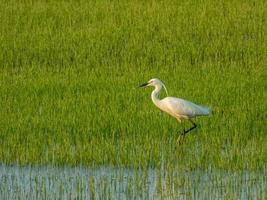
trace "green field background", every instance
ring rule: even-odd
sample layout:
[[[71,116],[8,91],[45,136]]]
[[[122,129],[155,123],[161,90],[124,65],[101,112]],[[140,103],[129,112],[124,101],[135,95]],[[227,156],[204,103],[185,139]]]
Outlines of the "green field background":
[[[267,159],[267,72],[267,2],[258,0],[252,1],[239,0],[235,1],[190,0],[186,1],[84,1],[1,1],[0,12],[0,157],[0,163],[11,164],[87,165],[85,166],[106,165],[137,167],[163,167],[190,169],[204,169],[210,167],[221,169],[248,169],[253,170],[266,167]],[[179,132],[185,127],[190,127],[190,123],[180,124],[173,118],[157,109],[150,100],[151,88],[136,89],[138,85],[155,77],[159,78],[165,83],[170,96],[177,96],[211,108],[212,116],[195,119],[199,127],[187,135],[182,146],[177,146],[175,142]]]

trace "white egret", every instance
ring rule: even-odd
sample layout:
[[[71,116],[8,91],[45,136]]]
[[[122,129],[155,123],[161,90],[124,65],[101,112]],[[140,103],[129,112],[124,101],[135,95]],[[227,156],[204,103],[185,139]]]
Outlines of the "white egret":
[[[177,144],[181,144],[182,140],[181,141],[181,136],[183,137],[184,135],[197,127],[197,125],[190,119],[198,116],[202,116],[209,115],[209,109],[195,104],[189,101],[180,98],[172,97],[167,97],[160,100],[158,95],[163,86],[168,96],[167,90],[165,86],[159,79],[155,78],[152,79],[148,81],[148,82],[141,85],[139,87],[151,86],[155,87],[155,88],[151,94],[151,97],[154,104],[161,110],[168,113],[169,114],[174,117],[180,122],[184,120],[189,120],[192,124],[193,126],[187,130],[184,130],[182,134],[180,135],[179,136],[177,140]]]

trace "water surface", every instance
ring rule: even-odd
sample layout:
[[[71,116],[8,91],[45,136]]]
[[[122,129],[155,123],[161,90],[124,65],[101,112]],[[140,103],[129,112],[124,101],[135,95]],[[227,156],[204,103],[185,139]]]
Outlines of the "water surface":
[[[211,170],[205,171],[198,171],[182,172],[176,171],[169,173],[163,169],[159,170],[147,169],[149,170],[142,170],[107,167],[91,168],[81,167],[39,167],[27,166],[25,167],[0,165],[0,199],[163,199],[257,199],[266,199],[267,185],[267,170],[255,172],[244,171],[234,172],[215,171]]]

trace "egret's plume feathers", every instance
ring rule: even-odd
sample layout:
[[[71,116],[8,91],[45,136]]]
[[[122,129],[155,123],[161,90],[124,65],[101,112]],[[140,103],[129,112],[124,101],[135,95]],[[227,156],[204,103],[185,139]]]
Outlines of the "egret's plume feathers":
[[[166,88],[164,84],[162,83],[164,89],[168,97],[168,93]]]

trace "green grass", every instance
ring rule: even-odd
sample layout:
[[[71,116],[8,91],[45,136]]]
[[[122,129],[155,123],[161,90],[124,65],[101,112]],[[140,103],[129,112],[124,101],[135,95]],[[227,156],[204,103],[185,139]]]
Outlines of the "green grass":
[[[244,171],[239,171],[231,172],[211,170],[177,171],[171,174],[161,169],[155,170],[150,168],[146,170],[112,167],[100,167],[94,168],[78,166],[70,167],[40,166],[42,167],[32,166],[0,165],[0,199],[63,199],[67,197],[70,199],[228,199],[266,199],[267,184],[266,175],[266,170],[262,170],[254,172]]]
[[[25,164],[116,165],[139,167],[160,167],[162,158],[165,166],[192,169],[212,167],[223,169],[257,169],[266,167],[267,159],[267,137],[266,130],[267,108],[266,103],[267,23],[267,3],[263,1],[192,1],[88,1],[2,1],[0,9],[0,143],[0,162]],[[157,76],[165,83],[170,95],[187,99],[201,105],[211,107],[213,112],[210,117],[199,118],[194,121],[200,126],[187,136],[182,147],[175,146],[176,134],[184,128],[171,117],[160,112],[152,103],[150,97],[151,89],[136,89],[137,85]]]

